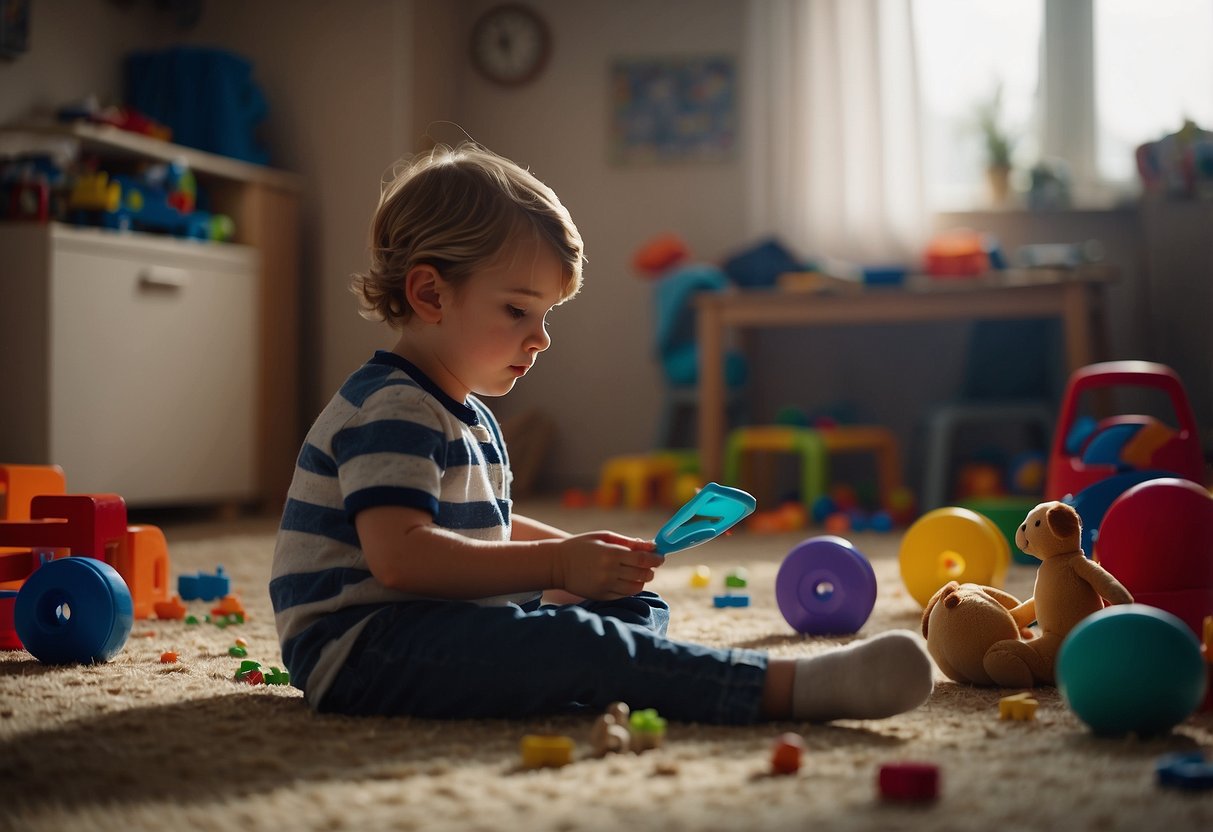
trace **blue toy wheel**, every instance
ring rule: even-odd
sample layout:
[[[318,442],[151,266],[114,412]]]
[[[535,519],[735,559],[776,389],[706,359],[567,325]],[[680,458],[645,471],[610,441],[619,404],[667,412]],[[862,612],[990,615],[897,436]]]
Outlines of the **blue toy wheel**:
[[[133,621],[133,603],[128,587],[117,571],[104,562],[89,557],[68,557],[47,562],[34,571],[21,588],[14,607],[14,625],[23,646],[40,661],[49,664],[107,662],[122,649],[130,633]]]
[[[807,539],[791,550],[781,565],[776,580],[776,600],[785,619],[797,632],[815,635],[848,634],[857,632],[867,620],[875,604],[877,589],[875,573],[869,561],[848,541],[840,537],[824,535]]]

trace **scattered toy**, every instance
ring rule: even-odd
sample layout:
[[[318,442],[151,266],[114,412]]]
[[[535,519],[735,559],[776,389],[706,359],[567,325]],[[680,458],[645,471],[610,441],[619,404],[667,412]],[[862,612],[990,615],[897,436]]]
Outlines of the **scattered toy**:
[[[940,771],[936,764],[925,762],[897,762],[882,764],[879,769],[878,782],[880,796],[884,799],[889,800],[912,802],[929,802],[937,799],[940,785]]]
[[[1206,760],[1202,751],[1167,754],[1160,758],[1155,766],[1158,786],[1195,791],[1202,791],[1213,789],[1213,763]]]
[[[658,715],[656,710],[651,708],[633,712],[630,717],[631,739],[632,750],[638,753],[660,746],[664,739],[667,721]]]
[[[176,663],[178,660],[178,654],[174,651],[164,651],[160,657],[160,662],[165,664],[172,663]]]
[[[186,608],[178,594],[173,596],[167,601],[156,602],[153,606],[153,609],[157,618],[163,620],[182,620],[186,615]]]
[[[788,775],[797,773],[801,766],[804,747],[803,737],[797,733],[790,732],[779,735],[772,743],[771,770],[773,775]]]
[[[1021,693],[1001,698],[999,702],[999,716],[1001,720],[1034,721],[1039,701],[1033,698],[1026,691]]]
[[[561,767],[571,763],[574,743],[570,737],[557,735],[544,735],[528,734],[521,739],[522,768],[529,769],[548,767]]]
[[[218,566],[213,574],[204,573],[200,571],[193,575],[181,575],[178,579],[178,594],[183,601],[196,600],[211,601],[228,595],[230,591],[230,577],[226,575],[222,566]]]
[[[709,566],[700,564],[696,566],[690,580],[691,586],[697,588],[705,588],[710,585],[711,577],[711,570]]]

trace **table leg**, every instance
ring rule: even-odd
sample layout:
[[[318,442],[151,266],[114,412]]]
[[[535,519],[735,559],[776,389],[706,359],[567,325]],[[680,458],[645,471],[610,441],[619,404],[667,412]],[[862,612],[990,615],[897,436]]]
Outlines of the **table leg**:
[[[699,358],[698,442],[701,475],[705,481],[719,481],[722,474],[725,410],[723,339],[723,327],[719,312],[715,306],[709,302],[699,306],[697,319]]]
[[[1072,374],[1076,370],[1093,362],[1095,350],[1093,343],[1094,334],[1091,323],[1091,309],[1086,284],[1076,281],[1065,287],[1064,312],[1063,318],[1066,358],[1068,372]]]

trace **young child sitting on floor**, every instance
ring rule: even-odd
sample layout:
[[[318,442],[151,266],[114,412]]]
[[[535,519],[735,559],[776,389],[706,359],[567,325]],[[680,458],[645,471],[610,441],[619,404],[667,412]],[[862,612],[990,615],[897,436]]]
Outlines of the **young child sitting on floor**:
[[[378,352],[348,378],[314,423],[299,455],[277,539],[270,590],[285,664],[312,707],[327,712],[452,718],[517,717],[584,706],[598,711],[619,700],[679,720],[734,724],[787,717],[816,721],[889,717],[922,704],[932,690],[932,665],[917,635],[898,630],[810,657],[780,660],[757,650],[709,647],[666,638],[669,606],[645,587],[663,562],[651,542],[604,531],[573,535],[512,512],[508,455],[495,417],[477,397],[506,395],[550,344],[545,317],[578,292],[582,281],[582,239],[557,195],[528,171],[473,144],[418,156],[385,186],[372,224],[370,268],[353,282],[366,315],[384,320],[400,333],[393,350]]]

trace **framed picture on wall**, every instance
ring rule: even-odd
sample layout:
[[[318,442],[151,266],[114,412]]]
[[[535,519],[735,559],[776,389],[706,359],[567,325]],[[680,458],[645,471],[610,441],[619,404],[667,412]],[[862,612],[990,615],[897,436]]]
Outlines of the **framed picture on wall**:
[[[12,58],[28,51],[30,8],[31,0],[0,0],[0,57]]]
[[[611,153],[613,161],[620,163],[703,162],[720,162],[735,159],[737,139],[736,67],[734,59],[726,56],[701,57],[618,59],[611,64]]]

